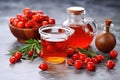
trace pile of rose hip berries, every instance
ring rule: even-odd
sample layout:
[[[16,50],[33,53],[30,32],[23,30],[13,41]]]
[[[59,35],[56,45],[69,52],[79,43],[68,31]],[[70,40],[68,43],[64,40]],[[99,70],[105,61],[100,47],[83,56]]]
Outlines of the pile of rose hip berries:
[[[30,9],[31,8],[25,8],[24,7],[23,12],[22,14],[17,14],[16,17],[14,17],[10,18],[10,24],[18,28],[36,28],[46,25],[51,24],[55,24],[55,19],[54,18],[50,18],[48,15],[44,14],[42,10],[35,11]]]
[[[15,52],[13,56],[9,58],[9,62],[12,64],[14,64],[19,61],[20,61],[22,57],[22,53],[18,51],[16,52]]]
[[[75,50],[71,48],[69,48],[67,52],[69,55],[67,56],[70,56],[68,60],[67,59],[67,64],[70,66],[74,66],[76,70],[77,68],[79,70],[85,68],[89,71],[95,71],[96,69],[97,64],[101,63],[105,63],[106,67],[109,69],[113,69],[115,66],[115,61],[114,63],[113,59],[116,59],[118,55],[118,52],[114,50],[110,51],[108,55],[109,59],[106,60],[106,57],[104,55],[100,54],[96,55],[93,57],[89,57],[85,54],[80,52],[80,51],[75,52]]]
[[[16,62],[20,62],[22,58],[22,54],[24,53],[17,51],[15,53],[14,51],[13,57],[12,55],[9,59],[9,61],[11,64],[15,64]],[[35,51],[31,50],[28,52],[28,55],[29,57],[33,56],[34,52]],[[40,51],[38,56],[41,58],[43,58],[43,53]]]
[[[67,53],[68,58],[66,62],[67,62],[67,65],[72,66],[76,67],[74,68],[78,70],[86,68],[88,71],[95,71],[96,69],[97,64],[101,65],[99,64],[101,63],[105,63],[105,66],[109,69],[113,69],[115,66],[115,62],[113,60],[117,58],[118,54],[119,53],[115,50],[110,51],[107,57],[109,57],[107,60],[106,57],[104,55],[100,54],[97,55],[93,57],[87,57],[89,56],[83,53],[78,50],[72,48],[68,48]],[[15,63],[20,61],[22,57],[22,53],[18,51],[16,52],[15,52],[13,56],[9,58],[9,62],[12,64],[16,64]],[[49,66],[47,63],[43,63],[39,65],[39,68],[44,71],[47,70],[48,70]],[[41,51],[39,54],[40,59],[41,58],[43,58],[43,54]],[[32,54],[31,50],[28,54],[28,56],[32,55],[31,52]]]
[[[67,62],[67,65],[72,66],[76,67],[74,68],[78,70],[86,68],[88,71],[95,71],[96,69],[97,64],[101,65],[99,64],[101,63],[105,63],[106,67],[109,69],[113,69],[115,66],[115,61],[114,63],[113,59],[116,59],[118,55],[118,52],[114,50],[110,51],[108,55],[109,59],[105,59],[107,58],[103,55],[102,54],[96,55],[93,57],[87,57],[89,56],[85,54],[80,52],[79,50],[71,48],[68,48],[67,53],[68,58],[66,62]],[[39,68],[44,71],[47,70],[48,70],[49,66],[47,63],[43,63],[39,65]]]

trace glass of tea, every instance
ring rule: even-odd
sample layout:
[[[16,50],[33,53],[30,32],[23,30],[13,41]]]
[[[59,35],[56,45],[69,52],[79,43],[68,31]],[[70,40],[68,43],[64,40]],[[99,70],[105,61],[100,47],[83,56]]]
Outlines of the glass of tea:
[[[67,55],[66,51],[68,47],[68,39],[73,33],[74,32],[71,28],[67,27],[62,27],[64,26],[60,25],[55,24],[57,25],[52,25],[44,26],[39,29],[40,37],[41,35],[41,40],[43,55],[45,62],[52,63],[52,64],[56,64],[63,63],[65,60]]]

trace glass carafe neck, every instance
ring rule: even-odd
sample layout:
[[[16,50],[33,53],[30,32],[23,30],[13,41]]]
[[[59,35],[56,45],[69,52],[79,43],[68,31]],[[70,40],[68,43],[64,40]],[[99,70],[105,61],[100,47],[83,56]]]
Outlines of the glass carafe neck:
[[[76,14],[68,13],[68,18],[70,23],[79,23],[84,20],[84,14],[74,15]]]

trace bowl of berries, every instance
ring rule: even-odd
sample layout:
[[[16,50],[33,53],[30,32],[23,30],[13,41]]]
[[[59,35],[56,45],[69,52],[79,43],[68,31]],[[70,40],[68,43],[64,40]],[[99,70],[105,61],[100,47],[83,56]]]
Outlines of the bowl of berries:
[[[50,25],[55,24],[55,20],[54,18],[50,18],[48,15],[44,14],[44,12],[42,10],[34,11],[29,8],[24,8],[22,14],[18,14],[14,17],[11,17],[9,21],[9,27],[12,34],[16,37],[19,42],[25,43],[26,40],[33,39],[40,39],[39,28],[42,26]]]

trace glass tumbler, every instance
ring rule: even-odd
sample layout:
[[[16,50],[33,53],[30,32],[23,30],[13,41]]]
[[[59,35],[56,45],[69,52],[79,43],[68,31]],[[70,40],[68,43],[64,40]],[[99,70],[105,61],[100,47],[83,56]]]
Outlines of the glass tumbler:
[[[52,25],[44,26],[39,29],[39,31],[41,38],[42,49],[44,61],[49,63],[56,64],[63,63],[65,60],[67,55],[66,51],[68,47],[68,39],[74,32],[71,28],[67,27],[63,27],[62,25],[59,25],[55,24],[57,25]]]

